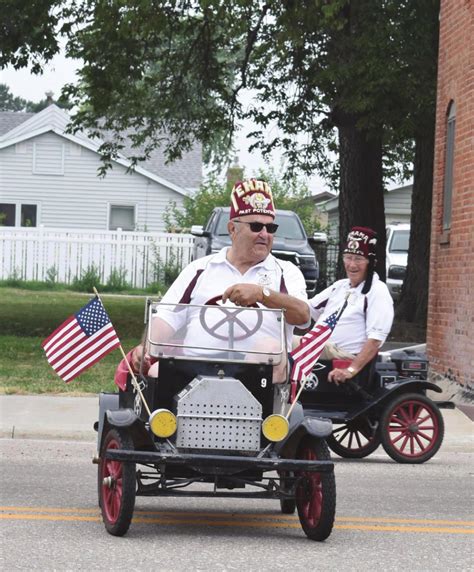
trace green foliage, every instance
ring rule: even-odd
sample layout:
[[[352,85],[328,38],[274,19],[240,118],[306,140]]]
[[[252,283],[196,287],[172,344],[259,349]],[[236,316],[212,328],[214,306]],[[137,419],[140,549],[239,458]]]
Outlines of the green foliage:
[[[184,231],[188,233],[192,225],[205,225],[215,207],[222,206],[230,206],[231,185],[218,183],[215,178],[211,178],[200,187],[197,192],[190,197],[185,197],[182,209],[178,209],[174,203],[170,204],[167,208],[164,217],[168,232]],[[309,190],[306,184],[302,183],[297,177],[289,175],[278,175],[273,170],[259,172],[257,176],[270,184],[274,198],[275,204],[278,209],[291,210],[299,215],[308,234],[312,234],[316,230],[320,230],[317,222],[314,217],[314,208]]]
[[[167,208],[164,217],[168,233],[177,229],[184,231],[189,231],[192,225],[204,225],[207,221],[213,209],[218,206],[228,206],[230,198],[230,190],[227,185],[220,184],[215,178],[211,178],[202,184],[198,191],[192,195],[184,198],[182,209],[178,209],[175,203],[171,203]]]
[[[163,146],[170,160],[180,156],[197,140],[203,143],[207,159],[224,159],[230,154],[233,130],[245,118],[255,122],[256,145],[267,156],[275,147],[284,150],[291,169],[316,170],[334,185],[338,175],[334,152],[338,153],[335,128],[353,116],[359,130],[379,136],[381,129],[389,153],[385,163],[391,167],[394,159],[406,160],[405,154],[392,156],[400,142],[413,137],[418,125],[417,115],[434,102],[438,0],[389,0],[382,2],[346,0],[303,2],[226,1],[218,0],[124,4],[122,0],[105,2],[44,0],[26,4],[5,0],[7,18],[0,62],[20,67],[32,64],[36,71],[58,51],[58,42],[65,39],[67,55],[85,62],[79,73],[79,83],[67,86],[63,93],[75,106],[73,129],[87,128],[98,135],[104,127],[115,136],[102,147],[107,166],[122,146],[125,130],[136,146],[130,159],[137,161],[147,156],[156,145]],[[244,107],[239,98],[242,89],[252,90],[252,101]]]
[[[57,285],[58,271],[57,267],[53,265],[53,266],[48,268],[46,272],[46,283],[52,286]]]
[[[13,96],[9,88],[6,84],[0,83],[0,111],[15,111],[32,112],[36,113],[47,107],[52,102],[46,98],[37,102],[33,102],[20,97]],[[66,109],[70,109],[72,105],[65,96],[61,95],[58,99],[53,101],[57,106]],[[30,223],[24,226],[31,226],[31,220]]]
[[[22,283],[22,278],[18,268],[15,267],[13,271],[8,277],[6,280],[2,281],[3,282],[5,286],[12,287],[14,288],[20,286],[18,285]]]
[[[182,261],[180,261],[175,250],[171,247],[167,252],[167,257],[164,262],[156,246],[153,242],[152,245],[152,250],[154,254],[153,269],[154,281],[148,288],[148,290],[163,293],[174,281],[182,270]]]
[[[130,288],[130,284],[126,281],[127,270],[123,268],[117,269],[114,268],[111,272],[108,279],[106,283],[102,288],[102,291],[107,292],[113,291],[114,292],[121,292],[126,290]]]
[[[103,286],[101,280],[101,275],[100,270],[96,265],[92,264],[82,271],[80,277],[75,277],[72,282],[72,289],[83,292],[87,292],[92,293],[94,287],[99,291],[103,290]]]

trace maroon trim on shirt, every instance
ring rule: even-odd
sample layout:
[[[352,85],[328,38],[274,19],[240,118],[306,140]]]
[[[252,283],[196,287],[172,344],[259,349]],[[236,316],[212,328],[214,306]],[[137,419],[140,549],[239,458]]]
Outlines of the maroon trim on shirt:
[[[288,294],[284,278],[283,272],[282,270],[280,285],[280,293],[287,294]]]
[[[314,308],[317,310],[327,307],[326,306],[329,299],[328,297],[327,299],[323,301]]]
[[[195,275],[184,292],[182,297],[178,303],[181,304],[189,304],[191,300],[191,296],[194,289],[196,285],[197,281],[204,270],[204,268],[200,269],[198,269]]]

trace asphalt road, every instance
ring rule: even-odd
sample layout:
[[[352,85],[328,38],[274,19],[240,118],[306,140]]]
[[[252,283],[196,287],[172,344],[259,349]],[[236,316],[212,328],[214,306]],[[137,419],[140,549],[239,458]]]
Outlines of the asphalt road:
[[[319,543],[306,540],[296,516],[281,515],[277,501],[210,499],[137,498],[134,520],[127,536],[120,538],[109,536],[102,525],[97,504],[96,466],[90,462],[96,450],[93,442],[4,439],[0,441],[1,456],[1,570],[54,570],[58,571],[107,570],[171,570],[182,571],[273,570],[277,569],[306,570],[364,571],[368,570],[457,571],[473,570],[473,452],[466,448],[441,450],[434,459],[423,465],[398,465],[381,452],[361,461],[336,460],[337,500],[337,516],[335,529],[327,541]]]

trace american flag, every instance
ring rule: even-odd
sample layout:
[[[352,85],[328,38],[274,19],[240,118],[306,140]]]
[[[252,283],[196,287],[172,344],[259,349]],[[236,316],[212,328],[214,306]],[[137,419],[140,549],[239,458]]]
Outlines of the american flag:
[[[96,297],[83,307],[77,313],[70,317],[47,338],[42,342],[42,346],[45,351],[48,362],[63,381],[69,382],[101,359],[112,350],[120,346],[120,341],[100,300]]]
[[[326,343],[330,337],[345,306],[344,304],[342,310],[334,312],[320,324],[316,325],[313,329],[303,336],[300,344],[290,353],[293,363],[290,379],[299,382],[310,373],[315,364],[322,352]]]

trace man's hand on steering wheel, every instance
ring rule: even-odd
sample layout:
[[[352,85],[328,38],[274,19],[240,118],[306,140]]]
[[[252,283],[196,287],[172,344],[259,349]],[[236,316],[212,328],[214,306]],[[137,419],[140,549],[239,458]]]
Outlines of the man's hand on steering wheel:
[[[236,284],[227,288],[222,296],[222,300],[224,303],[229,300],[236,305],[245,307],[254,306],[258,303],[262,303],[263,299],[263,293],[262,286],[254,284],[239,283],[241,284]]]

